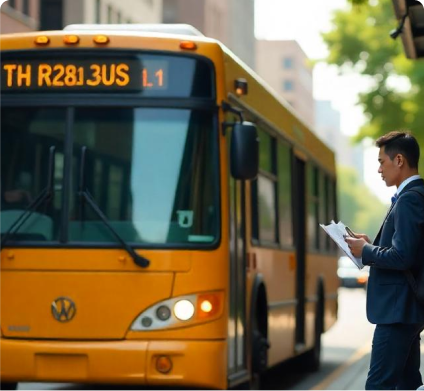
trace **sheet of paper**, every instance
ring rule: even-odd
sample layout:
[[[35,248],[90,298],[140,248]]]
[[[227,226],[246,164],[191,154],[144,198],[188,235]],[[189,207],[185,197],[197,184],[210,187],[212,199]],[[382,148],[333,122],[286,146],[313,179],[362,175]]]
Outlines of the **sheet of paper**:
[[[333,221],[330,222],[332,223],[328,225],[320,224],[321,228],[326,232],[339,247],[354,263],[361,270],[364,266],[362,263],[362,258],[356,257],[352,254],[345,240],[344,241],[344,236],[347,235],[346,226],[342,222],[338,222],[337,224]]]

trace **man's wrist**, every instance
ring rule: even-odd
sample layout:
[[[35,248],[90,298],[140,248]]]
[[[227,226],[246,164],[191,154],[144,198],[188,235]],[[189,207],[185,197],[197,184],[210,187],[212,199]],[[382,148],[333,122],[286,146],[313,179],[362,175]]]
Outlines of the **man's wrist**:
[[[363,248],[362,251],[362,261],[363,265],[368,266],[374,266],[375,264],[375,263],[370,255],[372,254],[372,250],[375,246],[371,244],[367,243],[366,243]]]

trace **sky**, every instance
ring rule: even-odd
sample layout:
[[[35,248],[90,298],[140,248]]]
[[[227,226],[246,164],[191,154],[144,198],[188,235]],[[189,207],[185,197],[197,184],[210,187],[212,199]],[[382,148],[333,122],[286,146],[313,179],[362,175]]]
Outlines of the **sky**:
[[[258,39],[296,39],[308,57],[316,60],[325,58],[328,52],[327,48],[319,33],[331,30],[331,16],[333,11],[337,9],[349,9],[350,7],[346,0],[304,0],[300,1],[286,0],[255,0],[255,34]],[[320,100],[330,100],[334,109],[338,110],[341,115],[341,131],[346,135],[351,136],[356,134],[365,120],[361,107],[356,105],[358,98],[358,93],[366,89],[368,84],[365,79],[353,74],[345,76],[338,75],[337,67],[320,62],[314,67],[313,79],[314,98]],[[370,139],[364,153],[365,172],[364,179],[369,188],[385,203],[390,203],[390,197],[395,193],[396,188],[387,188],[377,171],[378,167],[377,157],[379,152]]]

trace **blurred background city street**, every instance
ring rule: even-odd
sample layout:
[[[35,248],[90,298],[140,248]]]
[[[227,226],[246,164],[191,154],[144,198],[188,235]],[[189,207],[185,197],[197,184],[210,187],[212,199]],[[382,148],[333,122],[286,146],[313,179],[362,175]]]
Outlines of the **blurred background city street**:
[[[326,237],[319,224],[329,224],[333,218],[374,239],[387,212],[395,188],[387,188],[379,173],[375,139],[393,129],[409,129],[424,147],[424,16],[424,6],[414,0],[8,0],[1,5],[0,31],[5,43],[8,57],[2,70],[2,98],[7,102],[2,111],[2,188],[2,206],[15,203],[12,210],[31,214],[45,179],[54,200],[44,211],[51,238],[42,237],[43,232],[26,232],[14,242],[7,228],[2,228],[2,299],[2,339],[12,345],[29,331],[28,341],[48,346],[43,370],[49,374],[49,358],[58,347],[51,341],[73,342],[129,342],[131,353],[148,342],[139,337],[145,331],[158,351],[144,355],[155,362],[155,384],[173,369],[162,344],[168,337],[176,352],[186,336],[197,353],[205,340],[221,345],[208,351],[213,362],[221,351],[231,362],[222,378],[238,387],[244,379],[265,389],[364,389],[374,328],[366,319],[367,268],[360,270]],[[41,69],[58,60],[47,56],[65,48],[79,60],[62,69],[76,69],[69,80],[92,69],[91,58],[115,71],[121,65],[122,76],[91,91],[89,82],[76,92],[71,82],[58,96],[45,74],[22,92],[23,69]],[[254,130],[259,163],[254,176],[236,177],[228,168],[233,152],[226,156],[230,126],[246,125],[245,132]],[[92,389],[90,384],[18,382],[18,389]],[[199,31],[179,26],[189,34],[175,46],[164,25],[189,24]],[[84,313],[83,325],[67,327],[61,316],[76,304],[68,298],[73,295],[81,301],[68,319]],[[12,55],[30,47],[36,60],[25,68]],[[187,305],[189,315],[175,316],[178,297]],[[200,379],[201,352],[188,366]],[[29,328],[25,316],[31,311],[45,314]],[[139,65],[136,88],[130,82],[129,64]],[[131,379],[148,375],[125,367],[121,371]],[[51,34],[44,32],[77,24],[90,25]],[[150,25],[140,36],[130,34],[137,24]],[[268,358],[269,339],[282,343]],[[317,354],[322,333],[321,366],[317,372]],[[1,222],[13,228],[14,220],[4,214]],[[264,377],[259,375],[270,362],[277,363]],[[105,80],[106,69],[98,65],[100,79]],[[93,42],[81,44],[85,35],[93,35]],[[249,123],[258,120],[255,129],[243,121],[243,111]],[[91,188],[96,208],[89,209]],[[110,306],[119,316],[106,315]],[[126,80],[132,89],[120,89]],[[106,383],[96,389],[115,388]],[[118,39],[108,48],[114,33]],[[409,15],[405,26],[398,24]],[[129,55],[138,50],[137,60]],[[128,384],[122,389],[139,389]],[[149,83],[148,71],[156,83]],[[419,165],[424,173],[424,158]]]

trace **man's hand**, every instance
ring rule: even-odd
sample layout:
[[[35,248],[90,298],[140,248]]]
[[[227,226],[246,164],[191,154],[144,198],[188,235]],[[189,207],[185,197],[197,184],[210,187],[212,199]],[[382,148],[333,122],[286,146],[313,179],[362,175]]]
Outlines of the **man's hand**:
[[[349,248],[354,256],[357,257],[361,257],[362,255],[363,248],[368,241],[369,244],[369,239],[365,234],[364,236],[366,237],[351,238],[353,237],[345,237],[345,240],[348,244]]]
[[[355,238],[364,239],[367,243],[371,244],[371,242],[368,236],[369,235],[364,234],[360,234],[353,232],[351,233],[353,233]]]
[[[368,243],[371,244],[371,242],[368,236],[369,235],[363,234],[355,234],[356,238],[363,239]]]

